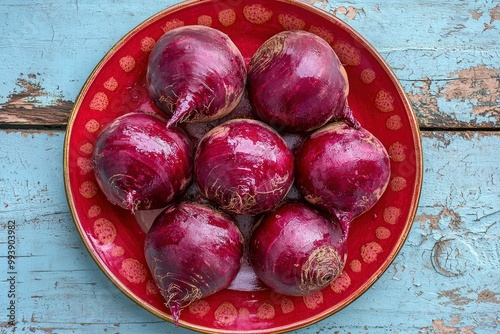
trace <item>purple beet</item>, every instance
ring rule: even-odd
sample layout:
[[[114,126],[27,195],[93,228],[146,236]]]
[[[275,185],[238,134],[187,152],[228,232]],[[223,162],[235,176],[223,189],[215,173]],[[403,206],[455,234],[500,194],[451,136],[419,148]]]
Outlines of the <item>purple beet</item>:
[[[334,51],[328,43],[316,35],[305,31],[283,31],[273,36],[262,45],[252,57],[249,65],[248,76],[249,98],[255,109],[256,114],[264,121],[276,128],[294,132],[309,131],[317,129],[333,119],[344,119],[355,127],[359,126],[347,104],[349,88],[347,75],[343,66]]]
[[[340,225],[334,220],[307,204],[299,202],[288,202],[262,218],[253,229],[249,243],[249,260],[256,274],[262,282],[275,291],[286,295],[303,296],[320,290],[327,286],[341,273],[346,261],[347,253],[346,243]]]
[[[286,143],[280,135],[274,130],[260,121],[245,119],[236,119],[225,122],[209,131],[201,140],[195,153],[194,166],[194,180],[199,190],[204,196],[218,205],[224,210],[237,214],[255,215],[274,209],[283,199],[291,188],[294,178],[294,158]]]
[[[146,260],[155,281],[158,286],[167,306],[170,310],[175,324],[178,324],[181,310],[195,300],[208,296],[228,287],[236,276],[241,266],[243,253],[243,237],[237,226],[227,215],[208,206],[196,203],[183,202],[166,208],[156,219],[146,235],[144,247]]]
[[[347,237],[350,222],[356,217],[367,211],[377,202],[384,192],[388,184],[390,175],[390,162],[388,153],[382,143],[372,134],[363,128],[355,129],[342,122],[330,124],[318,130],[312,134],[303,142],[296,155],[296,180],[298,188],[306,200],[336,216],[341,223]]]
[[[92,163],[96,179],[101,189],[109,201],[134,213],[138,210],[158,209],[164,207],[184,192],[191,183],[192,175],[193,147],[191,143],[182,131],[178,129],[167,129],[165,120],[159,116],[145,112],[137,111],[120,116],[107,125],[98,135],[92,155]]]
[[[238,49],[228,36],[220,31],[206,26],[185,26],[168,31],[158,40],[151,53],[149,59],[146,78],[148,92],[156,104],[167,113],[172,115],[167,126],[173,126],[180,122],[208,122],[225,116],[235,108],[243,95],[246,79],[246,69],[243,57]]]

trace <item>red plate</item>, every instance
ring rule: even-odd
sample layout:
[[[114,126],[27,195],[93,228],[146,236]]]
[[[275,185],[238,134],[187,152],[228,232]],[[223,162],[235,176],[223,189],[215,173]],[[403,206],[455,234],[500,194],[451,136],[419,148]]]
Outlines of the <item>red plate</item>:
[[[421,140],[415,116],[401,86],[383,59],[365,39],[343,22],[321,10],[298,1],[284,0],[207,0],[186,2],[169,8],[148,19],[130,32],[115,45],[93,71],[80,93],[69,121],[65,142],[64,157],[64,175],[68,202],[78,230],[86,247],[101,269],[118,288],[141,306],[159,317],[171,321],[171,317],[149,273],[143,254],[144,233],[130,214],[110,204],[98,188],[90,166],[90,155],[99,130],[117,116],[138,108],[158,112],[150,101],[144,88],[145,71],[149,53],[155,42],[164,32],[179,26],[198,24],[209,25],[228,34],[239,48],[247,61],[265,40],[281,30],[301,29],[313,32],[328,41],[345,65],[350,83],[349,104],[359,122],[382,141],[391,156],[391,180],[388,189],[374,208],[354,221],[349,236],[349,252],[346,266],[340,277],[324,290],[305,297],[291,297],[277,294],[265,289],[228,289],[193,303],[182,312],[180,325],[198,331],[210,333],[255,333],[282,332],[302,327],[318,321],[345,307],[370,287],[388,267],[402,246],[409,232],[417,207],[422,181],[422,161]],[[248,109],[248,102],[243,100],[239,111]]]

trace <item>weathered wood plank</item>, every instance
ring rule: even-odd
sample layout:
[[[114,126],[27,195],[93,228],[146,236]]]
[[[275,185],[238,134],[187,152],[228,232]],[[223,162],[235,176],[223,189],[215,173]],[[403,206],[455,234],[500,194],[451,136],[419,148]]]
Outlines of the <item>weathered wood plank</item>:
[[[499,331],[500,297],[500,283],[498,279],[500,264],[500,203],[498,163],[499,132],[470,133],[423,132],[423,141],[425,174],[421,200],[414,225],[402,250],[388,270],[364,295],[340,312],[316,324],[293,333],[369,332],[374,333],[495,333]],[[74,227],[65,199],[62,172],[62,150],[64,133],[59,131],[0,131],[0,219],[0,311],[0,333],[99,333],[103,332],[134,333],[191,333],[164,322],[142,309],[116,289],[93,262]],[[6,274],[8,221],[16,221],[16,314],[18,322],[13,328],[6,322],[9,284]]]
[[[493,1],[484,0],[465,3],[459,0],[435,2],[423,0],[407,2],[390,1],[382,3],[370,0],[349,2],[349,5],[339,5],[332,1],[303,0],[336,15],[357,30],[380,51],[402,83],[417,114],[422,128],[496,128],[500,127],[500,42],[498,38],[500,26],[500,6]],[[140,6],[133,0],[121,1],[119,6],[113,1],[91,2],[47,1],[33,7],[32,2],[8,0],[0,3],[0,28],[3,33],[0,48],[2,75],[0,89],[0,125],[4,127],[49,126],[61,128],[65,126],[74,101],[87,77],[105,53],[127,32],[145,19],[177,1],[171,0]]]

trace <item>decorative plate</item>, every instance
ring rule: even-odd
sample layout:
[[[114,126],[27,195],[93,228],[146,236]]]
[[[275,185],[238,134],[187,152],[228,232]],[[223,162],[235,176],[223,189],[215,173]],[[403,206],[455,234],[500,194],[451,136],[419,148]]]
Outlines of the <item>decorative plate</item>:
[[[382,198],[370,211],[354,220],[350,233],[347,264],[341,275],[324,290],[305,297],[284,296],[256,286],[237,285],[191,304],[182,311],[180,326],[207,333],[256,333],[283,332],[303,327],[329,316],[346,306],[368,289],[386,270],[401,248],[410,230],[419,200],[422,178],[422,156],[420,135],[414,114],[401,86],[387,64],[369,43],[345,23],[323,11],[299,1],[285,0],[203,0],[180,3],[159,13],[145,21],[122,38],[106,55],[91,74],[78,97],[67,128],[64,152],[64,177],[68,201],[78,231],[89,252],[103,271],[120,290],[144,308],[163,319],[173,321],[147,267],[143,253],[144,231],[131,214],[109,203],[97,186],[90,163],[90,158],[96,138],[103,126],[119,115],[138,109],[159,112],[149,99],[144,87],[145,72],[149,53],[162,33],[183,25],[207,25],[225,32],[239,48],[247,62],[259,46],[272,35],[283,30],[302,29],[318,34],[331,45],[345,66],[350,84],[349,104],[360,124],[378,137],[388,150],[391,158],[391,177],[389,186]],[[243,100],[235,114],[249,109],[248,100]],[[139,215],[144,222],[154,212]]]

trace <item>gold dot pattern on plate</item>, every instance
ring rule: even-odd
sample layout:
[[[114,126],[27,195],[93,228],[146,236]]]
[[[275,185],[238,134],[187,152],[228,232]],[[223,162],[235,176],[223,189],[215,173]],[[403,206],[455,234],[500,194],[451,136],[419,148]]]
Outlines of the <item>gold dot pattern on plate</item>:
[[[128,258],[123,260],[120,268],[118,272],[130,282],[138,284],[146,281],[147,271],[145,267],[139,260],[132,258]]]
[[[94,95],[94,96],[90,103],[89,107],[93,110],[102,111],[106,109],[109,103],[109,100],[107,96],[104,92],[99,92]]]
[[[115,91],[118,87],[118,82],[114,77],[110,77],[107,81],[105,81],[103,85],[105,89],[109,90],[110,91]]]
[[[124,248],[120,246],[114,245],[111,250],[110,253],[113,257],[120,257],[124,255],[125,254],[125,250]]]
[[[381,226],[379,226],[375,231],[375,237],[381,240],[388,239],[391,235],[391,233],[389,229],[385,227]]]
[[[370,68],[366,68],[361,72],[360,77],[361,81],[366,84],[369,84],[375,80],[376,76],[376,74],[374,70]]]
[[[278,17],[278,21],[282,27],[286,30],[303,30],[305,26],[305,22],[301,19],[289,14],[279,14]]]
[[[377,109],[383,112],[390,112],[394,110],[394,106],[393,103],[394,99],[390,93],[384,90],[380,90],[377,94],[375,101],[375,105]],[[400,163],[406,160],[406,146],[395,140],[387,149],[389,155],[392,161],[396,163]],[[362,257],[365,262],[370,263],[376,261],[377,253],[382,252],[382,248],[376,241],[362,246],[361,251]],[[401,213],[401,209],[394,206],[390,206],[383,209],[383,220],[389,224],[395,224],[398,220]],[[397,192],[401,191],[407,187],[407,180],[401,176],[395,175],[390,179],[388,188],[393,192]],[[386,122],[386,127],[390,130],[399,130],[402,126],[402,122],[400,116],[396,115],[391,115]],[[381,226],[375,230],[375,237],[380,240],[388,239],[391,234],[390,230]]]
[[[376,261],[379,253],[383,252],[383,248],[377,242],[373,241],[365,244],[361,246],[361,251],[360,249],[361,257],[365,263],[372,263]]]
[[[269,303],[264,303],[260,305],[257,310],[257,317],[262,320],[269,320],[274,318],[276,313],[274,307],[274,306]]]
[[[383,212],[383,218],[385,222],[392,225],[397,223],[399,219],[401,213],[401,209],[393,206],[388,206],[390,207],[386,207]]]
[[[342,40],[340,40],[333,43],[332,47],[336,53],[343,65],[358,66],[361,62],[361,54],[360,50],[356,48],[347,42]]]
[[[214,313],[214,317],[215,321],[218,325],[226,327],[232,325],[236,320],[238,316],[238,311],[234,305],[232,303],[228,302],[224,302],[216,309]]]
[[[80,194],[85,198],[89,199],[94,197],[97,193],[98,189],[97,190],[97,185],[92,181],[85,181],[80,185],[79,190]]]
[[[156,43],[155,39],[151,37],[144,37],[141,41],[141,50],[144,52],[150,52],[153,48]]]
[[[100,126],[100,124],[97,120],[93,119],[91,119],[85,124],[85,128],[89,133],[93,133],[99,130]]]
[[[226,27],[227,27],[233,24],[236,20],[236,12],[232,9],[228,8],[230,9],[221,10],[218,14],[218,19],[221,24]]]
[[[250,318],[250,312],[247,308],[243,307],[239,309],[238,314],[238,318],[241,322],[243,320],[248,321]]]
[[[340,293],[346,290],[351,284],[351,279],[349,275],[344,271],[330,284],[331,289],[336,293]]]
[[[290,313],[294,311],[295,307],[292,300],[286,297],[281,300],[280,305],[281,309],[284,314]]]
[[[379,111],[384,112],[392,112],[394,109],[393,101],[394,103],[394,97],[388,92],[384,90],[380,90],[377,94],[375,98],[375,106]]]
[[[273,13],[272,11],[266,8],[260,4],[254,4],[252,5],[248,5],[243,8],[243,14],[246,20],[254,24],[260,25],[266,23],[272,17]]]
[[[184,26],[184,21],[182,21],[178,19],[174,19],[172,20],[167,22],[162,28],[163,32],[167,32],[174,29],[179,27]]]
[[[209,311],[210,307],[209,303],[204,300],[198,300],[189,304],[189,305],[188,309],[190,314],[194,315],[201,318],[205,316]]]
[[[397,192],[402,190],[407,187],[407,183],[406,179],[400,176],[396,176],[392,178],[390,182],[390,186],[391,190]]]
[[[402,121],[400,116],[398,115],[393,115],[389,117],[386,122],[386,127],[390,130],[396,131],[402,128]]]
[[[105,245],[109,245],[113,243],[116,239],[117,231],[115,226],[112,222],[105,218],[100,218],[95,220],[93,226],[93,230],[94,234],[101,243]]]
[[[405,160],[406,159],[406,155],[405,150],[406,152],[406,147],[402,144],[398,142],[395,142],[389,146],[388,151],[390,158],[395,162],[401,162]]]
[[[198,25],[209,26],[209,27],[212,26],[213,21],[211,16],[207,15],[202,15],[198,17],[197,22]]]
[[[361,271],[362,267],[362,266],[361,262],[357,259],[354,259],[350,261],[349,266],[352,271],[357,273]]]
[[[79,167],[81,176],[82,175],[85,175],[92,171],[93,170],[90,159],[85,157],[78,157],[77,160],[77,166]]]
[[[320,37],[325,40],[328,44],[330,44],[334,41],[334,37],[332,33],[328,30],[324,28],[315,26],[311,26],[309,30],[309,32],[310,32]]]
[[[81,145],[80,148],[80,152],[85,154],[90,155],[92,153],[94,145],[88,142],[86,143]]]
[[[123,71],[127,72],[131,72],[135,67],[136,63],[135,58],[129,55],[123,57],[119,60],[119,64]]]
[[[316,292],[303,296],[303,300],[306,307],[310,309],[315,309],[320,306],[323,302],[324,300],[323,295],[321,291],[316,291]]]
[[[159,293],[159,289],[157,285],[153,279],[149,279],[146,284],[146,293],[149,295],[156,295]]]
[[[98,205],[92,205],[89,209],[87,213],[87,216],[90,218],[94,218],[100,215],[102,210],[100,206]]]

